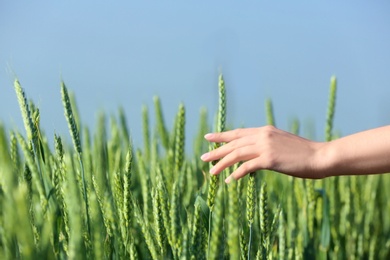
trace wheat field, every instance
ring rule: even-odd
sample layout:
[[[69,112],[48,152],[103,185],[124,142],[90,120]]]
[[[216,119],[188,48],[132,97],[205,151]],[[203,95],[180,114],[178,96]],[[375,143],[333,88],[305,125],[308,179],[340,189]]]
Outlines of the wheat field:
[[[154,98],[155,125],[150,124],[148,107],[142,107],[143,147],[134,147],[123,108],[114,117],[100,113],[95,127],[91,129],[81,121],[74,97],[70,95],[64,81],[59,85],[65,115],[72,143],[63,142],[68,138],[55,134],[49,137],[40,126],[40,110],[29,98],[19,82],[15,79],[14,86],[25,130],[9,130],[4,123],[0,123],[0,259],[390,259],[390,175],[354,176],[335,177],[317,181],[294,178],[270,171],[259,171],[227,185],[223,181],[237,165],[233,166],[216,177],[208,174],[211,165],[200,160],[201,154],[220,145],[207,143],[202,136],[209,131],[221,132],[226,129],[226,93],[224,80],[221,74],[214,91],[219,92],[218,111],[214,111],[216,122],[208,122],[207,110],[200,111],[198,127],[191,153],[186,153],[186,107],[179,103],[172,127],[165,124],[162,102],[158,97]],[[333,76],[330,85],[329,102],[327,106],[324,140],[328,141],[337,138],[333,130],[333,118],[335,110],[336,80]],[[275,121],[271,100],[265,100],[267,124],[273,125]],[[299,122],[295,120],[289,131],[299,135]]]

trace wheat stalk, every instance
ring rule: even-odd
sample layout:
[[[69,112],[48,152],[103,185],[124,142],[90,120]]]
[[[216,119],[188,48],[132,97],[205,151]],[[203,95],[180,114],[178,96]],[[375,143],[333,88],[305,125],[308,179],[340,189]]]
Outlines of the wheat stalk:
[[[171,243],[172,247],[177,251],[180,249],[181,245],[180,232],[181,230],[180,225],[181,227],[180,216],[180,198],[179,187],[177,182],[174,182],[172,186],[171,204],[170,211],[170,219],[171,221],[170,234],[172,242]],[[179,252],[177,252],[177,255],[179,255]]]
[[[150,128],[148,108],[145,106],[143,106],[142,109],[142,123],[144,147],[144,156],[146,160],[149,160],[150,158],[150,132],[149,130]]]
[[[167,149],[169,148],[169,137],[168,132],[166,128],[162,111],[161,103],[159,97],[157,96],[156,95],[153,99],[154,103],[156,118],[157,126],[157,130],[160,136],[161,140],[163,146]]]
[[[261,233],[261,237],[262,259],[267,259],[269,246],[269,229],[268,218],[269,214],[268,205],[267,184],[264,182],[261,187],[260,192],[260,201],[259,205],[260,211],[260,221],[261,225],[260,227]]]
[[[227,219],[228,229],[227,236],[228,248],[229,254],[231,259],[239,259],[240,257],[239,232],[240,234],[239,225],[239,213],[240,209],[239,200],[239,195],[237,189],[237,181],[232,181],[228,187],[228,212]]]
[[[266,113],[266,117],[267,125],[271,125],[274,126],[276,125],[275,121],[274,112],[272,101],[271,99],[266,99],[265,106]]]
[[[191,222],[192,224],[191,236],[191,240],[190,251],[191,257],[195,257],[193,258],[196,259],[199,257],[199,259],[205,259],[204,244],[204,228],[202,224],[201,213],[201,207],[199,203],[195,203],[194,208],[195,206],[193,218]]]
[[[125,172],[123,178],[124,182],[123,203],[123,208],[122,213],[123,211],[124,227],[126,236],[125,245],[126,247],[129,242],[130,237],[131,238],[130,228],[131,220],[130,215],[132,207],[131,202],[131,189],[130,191],[131,183],[131,174],[133,162],[133,157],[131,145],[129,149],[128,150],[126,157],[126,161]]]
[[[33,152],[35,162],[37,166],[37,169],[39,174],[39,178],[42,184],[41,184],[44,188],[45,190],[45,187],[42,174],[40,167],[39,161],[38,160],[36,143],[37,143],[36,138],[37,134],[36,131],[36,127],[34,127],[33,121],[30,108],[28,102],[27,103],[27,98],[23,88],[21,87],[20,82],[16,79],[15,78],[14,85],[18,101],[22,116],[23,121],[27,135],[27,139],[31,144]]]
[[[279,258],[280,260],[284,260],[285,258],[285,233],[284,218],[282,209],[279,213],[279,215],[277,216],[279,219],[278,236],[278,240]]]
[[[256,194],[255,179],[255,173],[250,173],[247,186],[247,193],[246,208],[246,212],[249,229],[248,251],[247,258],[248,260],[250,259],[250,255],[252,242],[252,234],[253,230],[252,229],[254,217],[255,207]]]
[[[225,130],[226,116],[226,92],[225,83],[222,74],[220,74],[218,82],[219,92],[219,100],[217,128],[217,132],[222,132]],[[210,241],[212,229],[212,219],[214,203],[216,195],[218,191],[218,185],[219,175],[212,175],[210,178],[209,188],[207,200],[207,203],[210,209],[209,220],[209,226],[208,231],[209,229],[208,240],[208,247],[210,251]],[[215,142],[214,149],[218,148],[221,144]],[[210,165],[215,165],[218,161],[213,161]]]
[[[82,151],[80,139],[75,119],[73,113],[71,103],[67,89],[64,82],[62,80],[61,85],[61,90],[62,100],[64,108],[65,113],[65,117],[67,121],[74,147],[77,152],[81,170],[82,181],[85,206],[86,217],[86,221],[87,231],[90,235],[90,219],[88,211],[89,206],[88,203],[88,197],[83,163],[82,160]]]
[[[214,227],[211,238],[209,251],[208,255],[208,259],[223,259],[224,255],[224,231],[225,233],[224,226],[224,207],[223,188],[219,189],[216,196],[216,200],[213,218],[213,227]]]
[[[15,78],[14,85],[14,86],[16,93],[23,120],[24,126],[26,130],[28,140],[32,140],[34,135],[33,130],[34,128],[30,110],[28,105],[26,96],[24,91],[20,84],[20,82],[16,79]]]
[[[157,241],[157,242],[159,246],[159,255],[164,256],[166,255],[166,240],[167,240],[165,227],[164,224],[162,202],[161,194],[159,192],[157,188],[153,188],[152,191],[153,217],[154,215],[154,228]]]
[[[119,119],[122,132],[122,137],[124,137],[126,141],[126,145],[129,146],[130,146],[131,142],[130,137],[130,133],[127,126],[127,122],[125,113],[123,107],[120,107],[119,110]]]
[[[334,120],[335,108],[336,97],[337,87],[337,80],[335,76],[332,76],[330,86],[330,91],[328,105],[326,120],[325,136],[325,140],[328,141],[332,140],[333,120]]]
[[[175,161],[175,173],[178,174],[182,168],[183,163],[184,159],[185,137],[185,108],[183,104],[180,104],[179,108],[175,130],[175,145],[174,149]]]
[[[39,171],[38,169],[32,153],[28,146],[28,145],[24,139],[21,134],[17,133],[16,136],[25,158],[29,169],[31,172],[32,176],[32,180],[33,180],[38,191],[38,192],[40,199],[42,208],[46,210],[47,204],[46,194],[45,193],[43,184],[40,180],[39,175]]]

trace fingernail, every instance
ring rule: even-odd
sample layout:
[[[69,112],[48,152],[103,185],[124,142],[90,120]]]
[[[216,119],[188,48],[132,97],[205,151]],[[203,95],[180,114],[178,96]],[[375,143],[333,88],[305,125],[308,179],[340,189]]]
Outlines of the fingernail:
[[[216,171],[215,166],[211,168],[210,171],[211,174],[215,174]]]
[[[211,137],[212,135],[212,133],[206,133],[208,134],[204,135],[204,138],[207,139]]]
[[[209,153],[207,153],[203,154],[200,158],[202,159],[200,160],[205,160],[209,157]]]
[[[230,176],[225,179],[225,183],[228,184],[231,182],[232,177]]]

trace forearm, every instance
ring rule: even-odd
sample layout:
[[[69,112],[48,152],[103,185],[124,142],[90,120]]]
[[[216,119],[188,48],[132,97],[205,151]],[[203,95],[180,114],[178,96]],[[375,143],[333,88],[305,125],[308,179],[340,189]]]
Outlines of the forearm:
[[[318,164],[321,164],[326,177],[344,175],[352,175],[373,174],[390,172],[390,126],[387,126],[369,130],[351,135],[326,143],[324,143],[320,150],[318,160],[324,160]]]

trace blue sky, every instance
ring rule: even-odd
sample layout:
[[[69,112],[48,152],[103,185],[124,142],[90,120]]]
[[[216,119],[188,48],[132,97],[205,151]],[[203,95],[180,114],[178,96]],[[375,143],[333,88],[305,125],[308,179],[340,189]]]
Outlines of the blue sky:
[[[14,76],[18,77],[28,96],[40,107],[42,125],[47,135],[57,132],[64,136],[68,135],[60,95],[60,79],[64,80],[69,89],[75,92],[83,121],[93,128],[98,110],[113,114],[123,105],[136,144],[141,144],[141,105],[147,105],[152,113],[153,95],[160,95],[167,123],[171,125],[180,102],[184,102],[187,112],[187,136],[195,136],[200,108],[205,106],[210,112],[210,123],[217,108],[217,75],[222,70],[226,81],[228,100],[228,122],[234,126],[260,126],[265,124],[264,102],[267,97],[273,100],[277,126],[287,130],[292,119],[297,118],[305,125],[313,121],[317,139],[322,141],[330,79],[333,74],[338,77],[338,90],[335,128],[344,135],[390,123],[390,3],[386,1],[293,1],[240,1],[208,1],[187,2],[161,1],[0,1],[0,120],[10,128],[16,127],[22,132],[22,121],[13,87]]]

